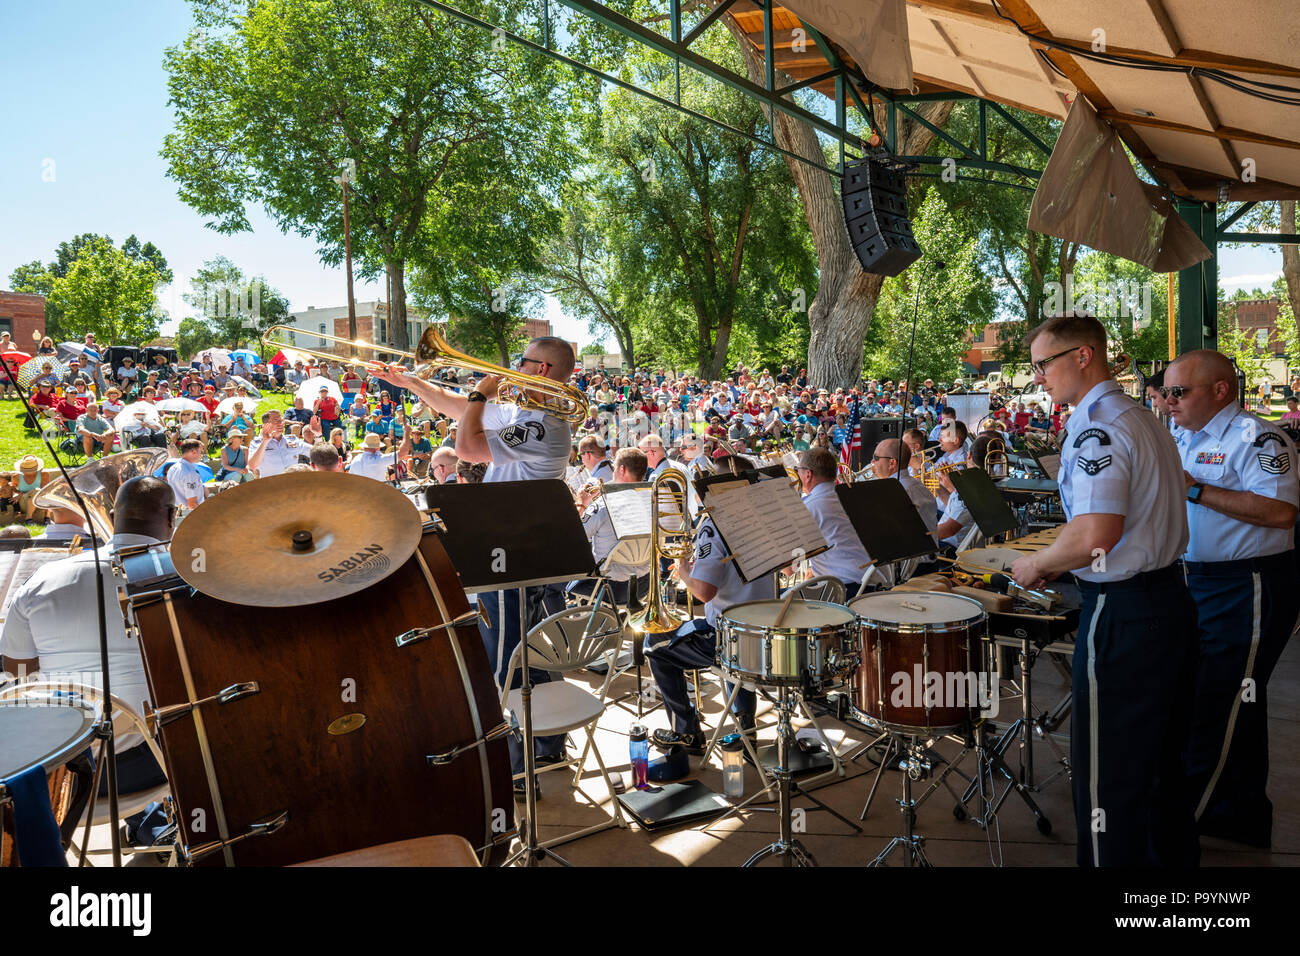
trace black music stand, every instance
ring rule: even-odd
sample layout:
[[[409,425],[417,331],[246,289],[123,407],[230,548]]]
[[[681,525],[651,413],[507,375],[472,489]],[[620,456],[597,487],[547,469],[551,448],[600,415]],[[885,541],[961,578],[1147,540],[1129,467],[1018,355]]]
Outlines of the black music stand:
[[[936,543],[900,481],[890,478],[836,485],[836,494],[852,525],[872,561],[878,565],[896,563],[910,558],[933,554],[937,549]]]
[[[1015,514],[990,476],[983,469],[972,468],[950,472],[948,476],[986,540],[991,541],[995,536],[1012,532],[1017,528],[1018,522]]]
[[[525,828],[520,848],[506,863],[522,858],[530,867],[549,857],[568,867],[568,863],[552,851],[538,846],[536,823],[536,769],[532,723],[532,683],[528,656],[527,587],[566,582],[595,573],[595,561],[568,488],[560,479],[475,484],[461,483],[430,486],[426,492],[426,506],[440,518],[445,528],[440,540],[460,575],[465,592],[476,594],[513,588],[518,591],[522,681],[523,741],[525,767]]]

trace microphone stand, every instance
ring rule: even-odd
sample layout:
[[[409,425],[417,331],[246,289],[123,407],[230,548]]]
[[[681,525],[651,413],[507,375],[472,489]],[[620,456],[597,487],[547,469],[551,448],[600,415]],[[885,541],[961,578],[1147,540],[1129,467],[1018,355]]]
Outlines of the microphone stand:
[[[903,411],[900,417],[900,432],[898,440],[902,442],[909,410],[908,405],[910,401],[907,395],[907,391],[916,391],[912,376],[915,340],[919,310],[919,302],[928,266],[933,265],[939,270],[946,268],[946,263],[942,260],[925,260],[918,276],[917,289],[915,300],[907,369],[907,386],[905,390]]]
[[[99,540],[92,518],[83,496],[75,486],[67,469],[54,446],[42,431],[42,439],[80,508],[90,537],[94,562],[102,687],[103,716],[101,722],[106,748],[107,787],[109,799],[112,855],[114,868],[122,867],[119,827],[120,823],[114,741],[113,714],[108,655],[104,583]],[[18,381],[16,365],[0,357],[6,371],[17,388],[17,393],[31,420],[39,426],[39,419]],[[92,806],[95,795],[92,791]]]

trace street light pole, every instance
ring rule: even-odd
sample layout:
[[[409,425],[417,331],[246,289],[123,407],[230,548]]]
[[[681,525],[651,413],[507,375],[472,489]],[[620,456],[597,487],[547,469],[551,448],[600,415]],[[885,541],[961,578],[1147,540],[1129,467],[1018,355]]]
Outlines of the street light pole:
[[[340,175],[333,180],[341,185],[343,192],[343,206],[347,291],[347,301],[349,325],[349,341],[357,340],[357,322],[353,286],[353,274],[350,244],[350,224],[348,194],[348,185],[356,180],[356,165],[354,159],[344,159]],[[354,345],[351,349],[352,356],[357,355]]]

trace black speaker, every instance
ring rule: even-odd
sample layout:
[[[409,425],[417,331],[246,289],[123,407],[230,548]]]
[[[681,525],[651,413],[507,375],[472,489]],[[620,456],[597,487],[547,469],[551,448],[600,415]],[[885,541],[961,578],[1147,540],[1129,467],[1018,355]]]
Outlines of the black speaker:
[[[896,418],[862,418],[860,422],[862,441],[863,458],[864,462],[868,462],[876,447],[881,441],[888,439],[896,439],[900,437],[900,420]]]
[[[906,178],[903,172],[873,158],[846,164],[842,181],[842,198],[846,224],[852,246],[864,270],[870,273],[892,276],[898,275],[922,255],[913,235],[906,199]]]

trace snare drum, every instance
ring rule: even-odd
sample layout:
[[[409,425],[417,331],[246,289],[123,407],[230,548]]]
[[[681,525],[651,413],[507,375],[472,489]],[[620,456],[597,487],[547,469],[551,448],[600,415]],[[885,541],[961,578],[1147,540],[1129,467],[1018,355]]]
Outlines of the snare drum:
[[[966,597],[937,592],[882,592],[859,597],[848,605],[859,618],[862,660],[853,677],[850,710],[854,717],[872,727],[902,733],[931,736],[952,732],[967,724],[979,710],[979,672],[983,658],[981,641],[987,633],[986,615],[980,603]]]
[[[839,668],[856,648],[857,624],[855,615],[847,607],[823,601],[792,601],[781,626],[773,626],[783,602],[779,600],[764,600],[739,604],[728,609],[719,616],[717,623],[716,659],[719,666],[733,678],[750,680],[761,685],[819,686],[834,683],[841,675]]]

